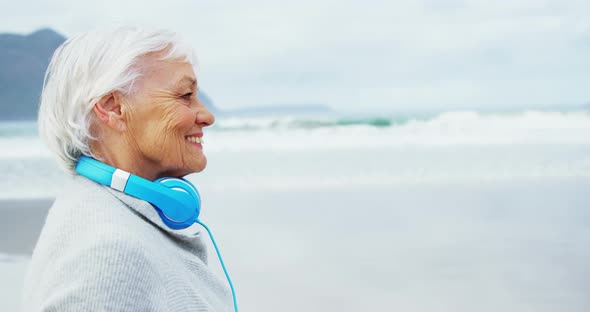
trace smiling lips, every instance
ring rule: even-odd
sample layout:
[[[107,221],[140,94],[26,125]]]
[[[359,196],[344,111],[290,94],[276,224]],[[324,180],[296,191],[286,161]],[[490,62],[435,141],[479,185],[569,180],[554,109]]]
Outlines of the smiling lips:
[[[186,140],[190,143],[196,145],[200,147],[202,147],[202,144],[204,144],[203,137],[202,139],[202,134],[191,134],[193,135],[186,136]]]

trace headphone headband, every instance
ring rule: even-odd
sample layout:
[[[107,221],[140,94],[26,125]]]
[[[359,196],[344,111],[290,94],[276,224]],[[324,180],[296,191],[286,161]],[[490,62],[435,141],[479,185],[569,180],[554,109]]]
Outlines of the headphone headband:
[[[200,197],[198,192],[194,185],[185,179],[171,178],[168,177],[159,179],[153,182],[86,156],[80,156],[76,166],[76,172],[98,183],[112,188],[134,197],[147,201],[155,207],[166,225],[173,229],[183,229],[193,224],[198,218],[200,211]]]

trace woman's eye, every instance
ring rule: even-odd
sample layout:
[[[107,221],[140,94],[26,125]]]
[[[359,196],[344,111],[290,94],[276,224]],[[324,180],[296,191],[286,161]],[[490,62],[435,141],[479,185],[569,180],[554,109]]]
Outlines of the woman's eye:
[[[192,92],[188,93],[187,93],[183,95],[182,96],[183,99],[190,100],[193,94]]]

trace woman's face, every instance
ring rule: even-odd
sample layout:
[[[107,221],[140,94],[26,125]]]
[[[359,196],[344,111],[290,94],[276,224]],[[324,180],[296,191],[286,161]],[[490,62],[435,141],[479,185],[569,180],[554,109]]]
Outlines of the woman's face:
[[[133,161],[140,166],[145,178],[152,179],[168,176],[180,177],[195,172],[200,172],[205,168],[207,160],[203,152],[203,144],[199,143],[203,136],[203,128],[209,126],[214,123],[214,117],[204,106],[197,96],[197,81],[191,64],[182,62],[162,61],[152,61],[144,69],[143,74],[131,95],[126,97],[121,108],[126,110],[127,122],[126,143],[132,145]]]

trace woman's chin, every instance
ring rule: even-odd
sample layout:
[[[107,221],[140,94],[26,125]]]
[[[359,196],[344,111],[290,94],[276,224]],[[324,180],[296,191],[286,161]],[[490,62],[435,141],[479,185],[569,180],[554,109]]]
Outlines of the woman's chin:
[[[198,173],[202,171],[206,168],[207,162],[207,160],[203,155],[202,159],[200,159],[193,164],[191,164],[190,168],[187,169],[191,172],[189,172],[186,174],[197,173]]]
[[[161,171],[158,176],[159,178],[164,177],[170,177],[181,178],[190,174],[198,173],[204,170],[207,163],[205,158],[203,160],[190,163],[183,166],[177,167],[173,169]]]

